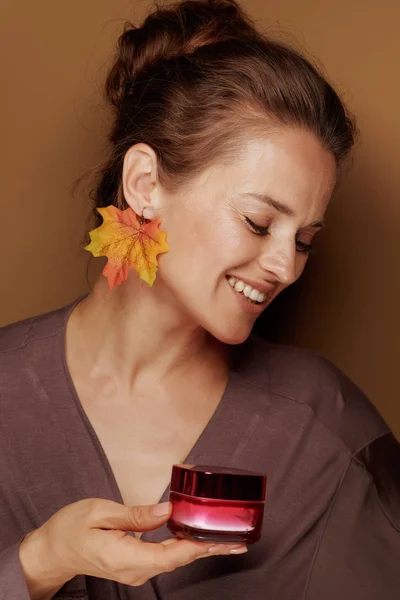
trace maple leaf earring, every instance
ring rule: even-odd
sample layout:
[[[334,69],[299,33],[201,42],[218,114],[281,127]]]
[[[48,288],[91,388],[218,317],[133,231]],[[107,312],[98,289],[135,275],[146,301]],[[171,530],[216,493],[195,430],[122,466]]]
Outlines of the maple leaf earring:
[[[97,228],[89,232],[90,242],[84,249],[92,253],[95,257],[106,256],[108,260],[102,272],[107,279],[110,290],[127,280],[129,268],[135,269],[139,278],[146,281],[151,287],[155,280],[158,267],[157,254],[168,252],[169,248],[166,239],[166,232],[159,230],[161,219],[145,222],[143,215],[139,218],[131,208],[121,210],[111,205],[104,208],[96,208],[103,219],[102,224]]]

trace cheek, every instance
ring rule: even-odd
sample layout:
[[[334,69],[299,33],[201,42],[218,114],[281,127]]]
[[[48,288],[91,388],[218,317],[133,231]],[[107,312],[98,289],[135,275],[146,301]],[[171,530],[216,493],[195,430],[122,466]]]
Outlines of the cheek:
[[[260,238],[251,234],[239,216],[235,214],[231,215],[225,219],[221,219],[219,224],[216,226],[214,234],[214,244],[218,247],[220,256],[223,257],[224,263],[232,266],[236,266],[254,259],[260,253]]]
[[[254,245],[250,243],[245,231],[243,231],[243,225],[238,219],[231,215],[222,215],[218,216],[215,214],[213,219],[209,221],[202,220],[194,232],[187,250],[198,263],[209,269],[209,272],[220,272],[224,271],[228,268],[236,265],[242,258],[248,254],[254,253]]]
[[[163,271],[169,280],[172,276],[174,281],[184,279],[186,285],[197,287],[198,282],[202,281],[201,286],[206,287],[207,281],[212,285],[223,274],[243,263],[251,261],[258,252],[257,238],[250,236],[241,219],[233,211],[221,206],[209,211],[210,218],[205,217],[206,210],[199,211],[192,206],[182,207],[179,215],[175,213],[168,223],[167,234],[167,240],[170,246],[170,251],[162,260]]]
[[[215,223],[206,221],[203,216],[203,219],[191,220],[171,224],[167,233],[167,238],[170,250],[162,260],[163,273],[170,286],[183,285],[187,291],[194,289],[197,293],[207,287],[207,282],[212,281],[212,275],[221,265],[227,245],[227,238]]]

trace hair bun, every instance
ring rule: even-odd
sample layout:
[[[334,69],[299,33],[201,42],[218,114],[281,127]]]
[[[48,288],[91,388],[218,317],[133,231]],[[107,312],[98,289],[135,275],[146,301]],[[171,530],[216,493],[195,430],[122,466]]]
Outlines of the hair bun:
[[[146,144],[155,152],[157,159],[157,176],[160,184],[172,195],[177,193],[208,167],[215,164],[233,164],[241,154],[244,142],[251,136],[266,136],[272,126],[299,127],[313,134],[332,155],[338,167],[347,156],[354,142],[355,124],[336,92],[319,71],[299,52],[259,31],[253,21],[235,0],[183,0],[160,7],[155,0],[157,10],[149,14],[140,27],[128,23],[118,42],[118,52],[107,80],[108,98],[116,110],[108,137],[110,148],[108,157],[93,172],[97,180],[91,195],[97,208],[113,205],[123,210],[128,206],[123,193],[124,160],[127,151],[138,143]],[[100,214],[95,211],[96,223],[100,224]]]
[[[251,32],[251,21],[235,0],[185,0],[169,4],[156,10],[148,15],[139,28],[127,21],[123,32],[118,41],[116,59],[106,80],[106,94],[109,102],[118,110],[125,94],[138,74],[148,68],[159,60],[193,53],[199,47],[239,36],[243,37],[247,30]]]

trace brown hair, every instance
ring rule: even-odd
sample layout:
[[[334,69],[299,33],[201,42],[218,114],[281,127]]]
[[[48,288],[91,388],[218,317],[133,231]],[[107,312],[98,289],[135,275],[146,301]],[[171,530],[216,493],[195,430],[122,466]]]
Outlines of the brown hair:
[[[128,23],[119,39],[117,55],[106,81],[106,95],[115,112],[115,119],[109,138],[112,145],[109,157],[98,171],[98,185],[92,193],[96,208],[114,204],[123,209],[127,206],[120,193],[120,183],[125,152],[135,143],[142,142],[151,146],[157,155],[159,180],[170,191],[176,190],[213,163],[231,161],[237,156],[241,140],[249,139],[249,134],[264,135],[274,125],[290,125],[302,127],[314,133],[326,149],[332,153],[339,165],[348,154],[354,142],[355,125],[333,88],[311,63],[295,50],[259,32],[252,21],[235,0],[186,0],[161,7],[157,4],[155,11],[148,15],[140,28]]]

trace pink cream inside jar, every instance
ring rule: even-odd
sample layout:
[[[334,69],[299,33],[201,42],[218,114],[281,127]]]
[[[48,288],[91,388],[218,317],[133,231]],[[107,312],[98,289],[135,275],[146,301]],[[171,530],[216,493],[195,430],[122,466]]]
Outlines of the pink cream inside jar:
[[[170,531],[179,537],[207,542],[213,541],[231,543],[235,542],[249,544],[257,542],[260,538],[264,512],[266,488],[266,475],[243,470],[204,465],[173,465],[170,489],[170,500],[173,506],[172,513],[167,525]]]

